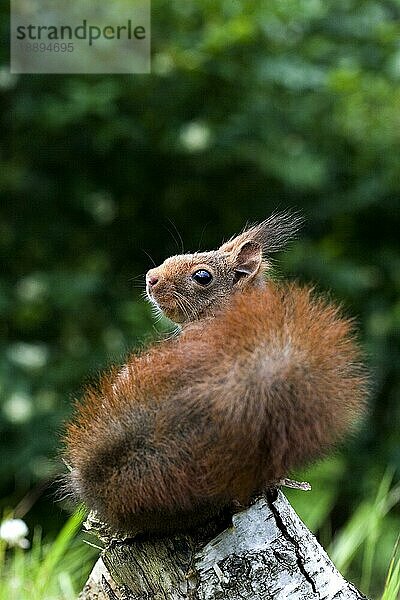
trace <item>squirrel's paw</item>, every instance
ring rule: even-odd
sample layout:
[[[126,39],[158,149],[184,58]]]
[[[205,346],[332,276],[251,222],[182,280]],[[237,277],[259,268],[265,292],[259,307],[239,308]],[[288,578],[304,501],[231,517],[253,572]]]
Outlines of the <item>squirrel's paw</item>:
[[[284,487],[301,490],[304,491],[309,491],[312,489],[311,485],[307,482],[300,482],[286,478],[284,478],[280,480],[276,483],[277,488],[278,487]]]

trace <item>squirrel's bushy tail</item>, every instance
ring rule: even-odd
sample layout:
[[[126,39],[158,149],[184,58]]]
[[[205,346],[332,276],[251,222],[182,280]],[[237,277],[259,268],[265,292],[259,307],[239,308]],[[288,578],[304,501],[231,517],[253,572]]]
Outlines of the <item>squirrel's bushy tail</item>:
[[[265,486],[288,474],[289,470],[320,456],[356,423],[364,408],[367,384],[350,321],[341,317],[337,308],[308,289],[294,285],[269,283],[265,289],[253,289],[234,296],[228,308],[216,317],[188,326],[178,338],[158,344],[143,354],[131,357],[122,372],[107,375],[97,390],[89,391],[68,429],[66,459],[72,466],[71,482],[78,496],[105,521],[120,529],[141,528],[168,531],[167,523],[181,522],[183,528],[195,521],[194,515],[207,514],[237,499],[244,502]]]

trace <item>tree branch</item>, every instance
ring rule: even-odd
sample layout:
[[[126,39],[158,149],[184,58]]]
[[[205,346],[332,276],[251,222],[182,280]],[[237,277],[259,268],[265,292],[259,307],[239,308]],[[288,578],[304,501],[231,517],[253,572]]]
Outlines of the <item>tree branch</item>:
[[[111,541],[96,564],[81,595],[79,600],[259,600],[310,600],[314,599],[335,600],[347,599],[361,600],[366,598],[341,576],[313,535],[303,524],[282,493],[274,490],[265,497],[259,498],[247,509],[232,516],[230,526],[226,527],[226,523],[212,524],[209,528],[193,535],[177,535],[165,538],[146,540],[140,538]]]

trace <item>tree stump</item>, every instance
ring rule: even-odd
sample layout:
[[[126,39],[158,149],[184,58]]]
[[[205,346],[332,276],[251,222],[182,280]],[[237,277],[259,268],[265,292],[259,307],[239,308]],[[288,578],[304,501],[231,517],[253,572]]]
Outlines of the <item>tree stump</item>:
[[[111,540],[96,564],[80,596],[80,600],[268,600],[318,600],[365,599],[364,595],[340,575],[312,533],[306,528],[281,492],[275,490],[256,500],[249,508],[231,516],[229,525],[225,522],[214,523],[209,529],[190,535],[178,535],[156,539],[141,539]]]

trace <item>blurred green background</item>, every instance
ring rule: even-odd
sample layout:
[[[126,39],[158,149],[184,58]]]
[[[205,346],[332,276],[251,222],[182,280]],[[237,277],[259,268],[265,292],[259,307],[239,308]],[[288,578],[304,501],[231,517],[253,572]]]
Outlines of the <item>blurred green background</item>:
[[[400,250],[400,1],[304,0],[204,0],[200,3],[154,0],[152,14],[152,75],[112,76],[10,75],[7,45],[2,45],[0,67],[0,211],[0,334],[1,338],[0,383],[1,407],[0,484],[3,507],[13,507],[22,500],[32,507],[25,519],[30,523],[41,522],[46,532],[55,531],[67,514],[53,501],[53,490],[40,492],[43,483],[62,470],[56,458],[62,424],[85,383],[153,332],[151,313],[135,284],[151,265],[150,255],[156,263],[179,251],[175,242],[178,229],[186,250],[211,249],[251,221],[264,218],[276,208],[301,208],[307,220],[300,239],[278,258],[279,272],[285,276],[315,283],[343,303],[347,313],[356,316],[371,370],[373,386],[369,415],[363,427],[331,460],[308,472],[316,498],[328,496],[324,523],[334,532],[366,497],[374,496],[386,468],[392,469],[394,482],[400,477],[400,344]],[[390,548],[399,529],[400,513],[393,508],[389,529],[382,534]],[[1,6],[3,40],[8,39],[8,6]]]

